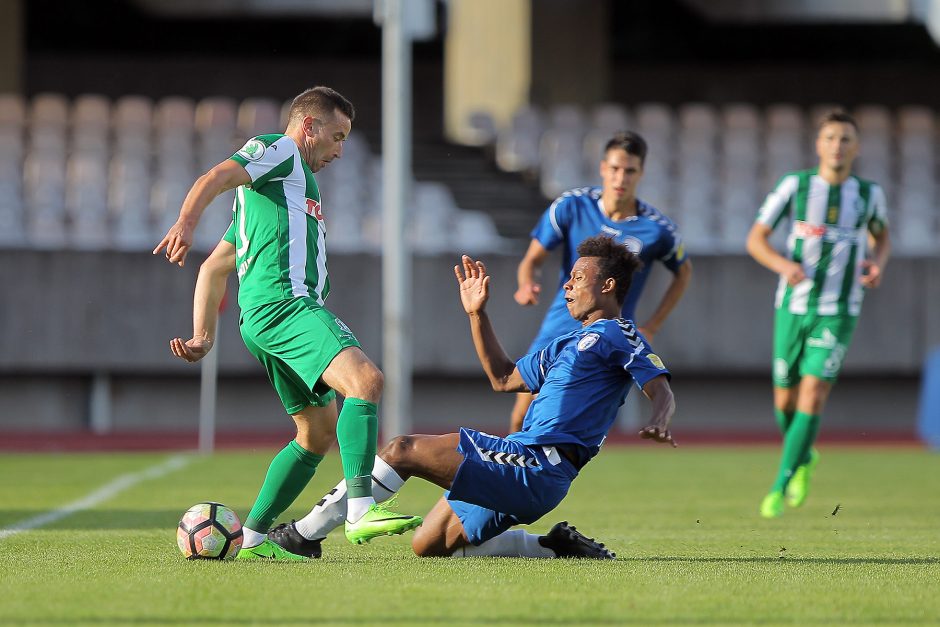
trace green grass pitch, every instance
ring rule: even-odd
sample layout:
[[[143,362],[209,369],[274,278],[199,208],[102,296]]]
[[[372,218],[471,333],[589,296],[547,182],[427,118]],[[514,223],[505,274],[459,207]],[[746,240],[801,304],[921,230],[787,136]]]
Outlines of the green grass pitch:
[[[607,543],[619,556],[613,563],[493,558],[421,559],[412,556],[408,537],[380,538],[361,548],[348,545],[339,533],[324,542],[324,559],[307,563],[187,562],[177,551],[174,535],[178,518],[187,507],[204,499],[231,505],[244,519],[273,451],[225,452],[208,457],[190,456],[184,468],[131,486],[110,499],[49,524],[0,539],[0,624],[383,625],[514,625],[937,623],[940,613],[940,455],[913,448],[823,448],[814,488],[805,506],[771,522],[758,518],[757,507],[771,481],[778,453],[775,447],[684,447],[674,450],[652,445],[607,449],[583,471],[564,504],[530,529],[539,533],[563,518]],[[161,464],[170,454],[122,454],[3,455],[0,460],[0,530],[76,501],[122,476]],[[301,516],[340,476],[337,454],[331,454],[287,518]],[[414,479],[401,491],[400,509],[424,513],[440,495],[439,489]]]

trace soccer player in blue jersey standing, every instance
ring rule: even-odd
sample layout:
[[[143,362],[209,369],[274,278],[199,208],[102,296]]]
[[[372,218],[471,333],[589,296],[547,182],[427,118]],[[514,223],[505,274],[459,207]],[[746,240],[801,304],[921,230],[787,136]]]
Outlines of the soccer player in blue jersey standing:
[[[389,497],[414,475],[447,489],[416,532],[412,545],[418,556],[502,556],[612,559],[615,555],[565,522],[558,523],[543,537],[510,527],[535,522],[559,504],[582,467],[598,453],[632,384],[636,384],[652,402],[653,415],[639,436],[676,446],[668,426],[676,408],[667,369],[629,320],[618,317],[640,260],[625,247],[608,237],[594,237],[583,241],[576,251],[580,255],[564,285],[565,306],[578,329],[553,339],[546,347],[513,362],[501,347],[485,310],[491,280],[483,263],[464,256],[461,265],[454,268],[478,357],[495,391],[539,393],[527,414],[523,431],[501,438],[467,428],[442,436],[414,435],[396,437],[380,453],[373,468],[373,494],[378,501]],[[279,525],[268,536],[292,553],[320,555],[320,541],[345,519],[346,487],[340,482],[303,520]]]
[[[673,279],[650,318],[639,326],[639,330],[650,343],[681,298],[691,279],[692,265],[686,256],[676,225],[657,209],[636,197],[637,187],[642,177],[647,150],[646,142],[637,134],[629,131],[616,134],[606,145],[600,167],[602,187],[586,187],[568,191],[553,202],[532,231],[530,245],[517,270],[518,288],[513,298],[522,306],[537,304],[541,291],[539,276],[541,268],[552,249],[562,245],[562,258],[557,291],[536,337],[529,349],[530,353],[545,347],[550,341],[577,328],[577,323],[567,314],[564,285],[577,258],[576,248],[585,238],[604,234],[624,244],[638,256],[643,265],[634,276],[620,315],[626,319],[634,321],[636,305],[655,260],[661,261],[673,274]],[[530,393],[519,393],[511,414],[510,432],[520,431],[532,397]]]

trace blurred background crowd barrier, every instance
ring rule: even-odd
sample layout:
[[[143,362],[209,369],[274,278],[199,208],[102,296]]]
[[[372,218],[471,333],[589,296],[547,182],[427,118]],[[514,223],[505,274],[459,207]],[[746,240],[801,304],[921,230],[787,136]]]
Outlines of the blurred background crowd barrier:
[[[940,97],[940,53],[932,36],[934,2],[682,0],[656,2],[604,0],[415,0],[414,89],[413,185],[409,214],[414,266],[415,425],[430,432],[467,424],[499,430],[507,423],[511,398],[493,395],[483,382],[453,285],[452,266],[463,251],[486,258],[494,276],[493,319],[510,355],[524,353],[548,303],[527,310],[514,305],[515,269],[539,214],[564,190],[599,183],[598,164],[605,141],[619,129],[637,130],[651,146],[639,194],[677,222],[696,265],[693,284],[654,343],[676,376],[680,423],[694,430],[771,432],[769,366],[774,277],[744,255],[744,240],[759,204],[783,172],[815,166],[815,121],[821,112],[837,104],[857,115],[863,140],[857,173],[885,186],[895,250],[883,287],[869,295],[826,425],[867,437],[914,432],[921,370],[931,347],[940,345],[940,211],[937,204],[938,104]],[[314,84],[328,84],[353,100],[358,114],[342,158],[317,174],[327,222],[333,292],[329,305],[352,327],[370,355],[381,354],[380,263],[382,179],[380,37],[370,0],[336,2],[121,0],[86,3],[14,0],[3,3],[0,46],[0,430],[139,430],[192,427],[198,406],[198,369],[172,360],[166,341],[190,331],[191,298],[199,257],[212,249],[231,219],[231,192],[211,204],[196,234],[197,253],[183,271],[148,254],[173,221],[193,180],[256,134],[283,131],[289,98]],[[239,342],[233,283],[220,336],[219,428],[260,428],[287,425],[262,372]],[[660,267],[653,275],[638,317],[656,302],[668,278]],[[544,270],[545,301],[550,300],[557,264]]]

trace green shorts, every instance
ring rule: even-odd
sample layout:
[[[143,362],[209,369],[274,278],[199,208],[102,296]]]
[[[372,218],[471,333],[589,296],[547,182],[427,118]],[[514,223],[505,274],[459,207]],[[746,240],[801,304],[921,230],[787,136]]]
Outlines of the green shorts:
[[[328,405],[335,397],[335,392],[321,380],[321,376],[335,356],[346,347],[360,347],[359,342],[348,327],[336,316],[310,298],[306,297],[260,305],[242,313],[240,323],[240,332],[247,348],[263,365],[287,413],[292,415],[311,405],[320,407]]]
[[[810,375],[833,383],[837,378],[858,320],[857,316],[820,316],[813,314],[794,314],[778,308],[775,315],[773,349],[773,382],[776,387],[787,388],[796,385],[803,376]]]

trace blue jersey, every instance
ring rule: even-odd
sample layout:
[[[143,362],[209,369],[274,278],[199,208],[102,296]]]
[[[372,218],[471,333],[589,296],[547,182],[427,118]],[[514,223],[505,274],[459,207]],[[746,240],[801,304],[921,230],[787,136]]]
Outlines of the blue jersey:
[[[636,306],[654,261],[659,260],[673,273],[687,260],[681,238],[675,224],[656,208],[642,201],[637,200],[637,215],[618,221],[610,219],[604,212],[600,204],[602,189],[598,187],[585,187],[566,192],[553,203],[540,219],[530,235],[549,251],[563,244],[561,265],[556,294],[547,312],[538,336],[528,351],[533,352],[545,346],[551,339],[579,328],[581,323],[573,319],[567,311],[563,288],[578,257],[577,247],[585,239],[599,235],[607,235],[624,244],[642,260],[644,266],[633,275],[631,287],[626,296],[621,314],[625,319],[634,320]]]
[[[630,320],[620,319],[604,319],[553,340],[543,349],[525,356],[515,363],[530,392],[538,394],[527,411],[522,430],[506,438],[529,445],[575,444],[583,448],[582,464],[597,454],[627,395],[631,381],[641,387],[658,375],[670,373]]]

